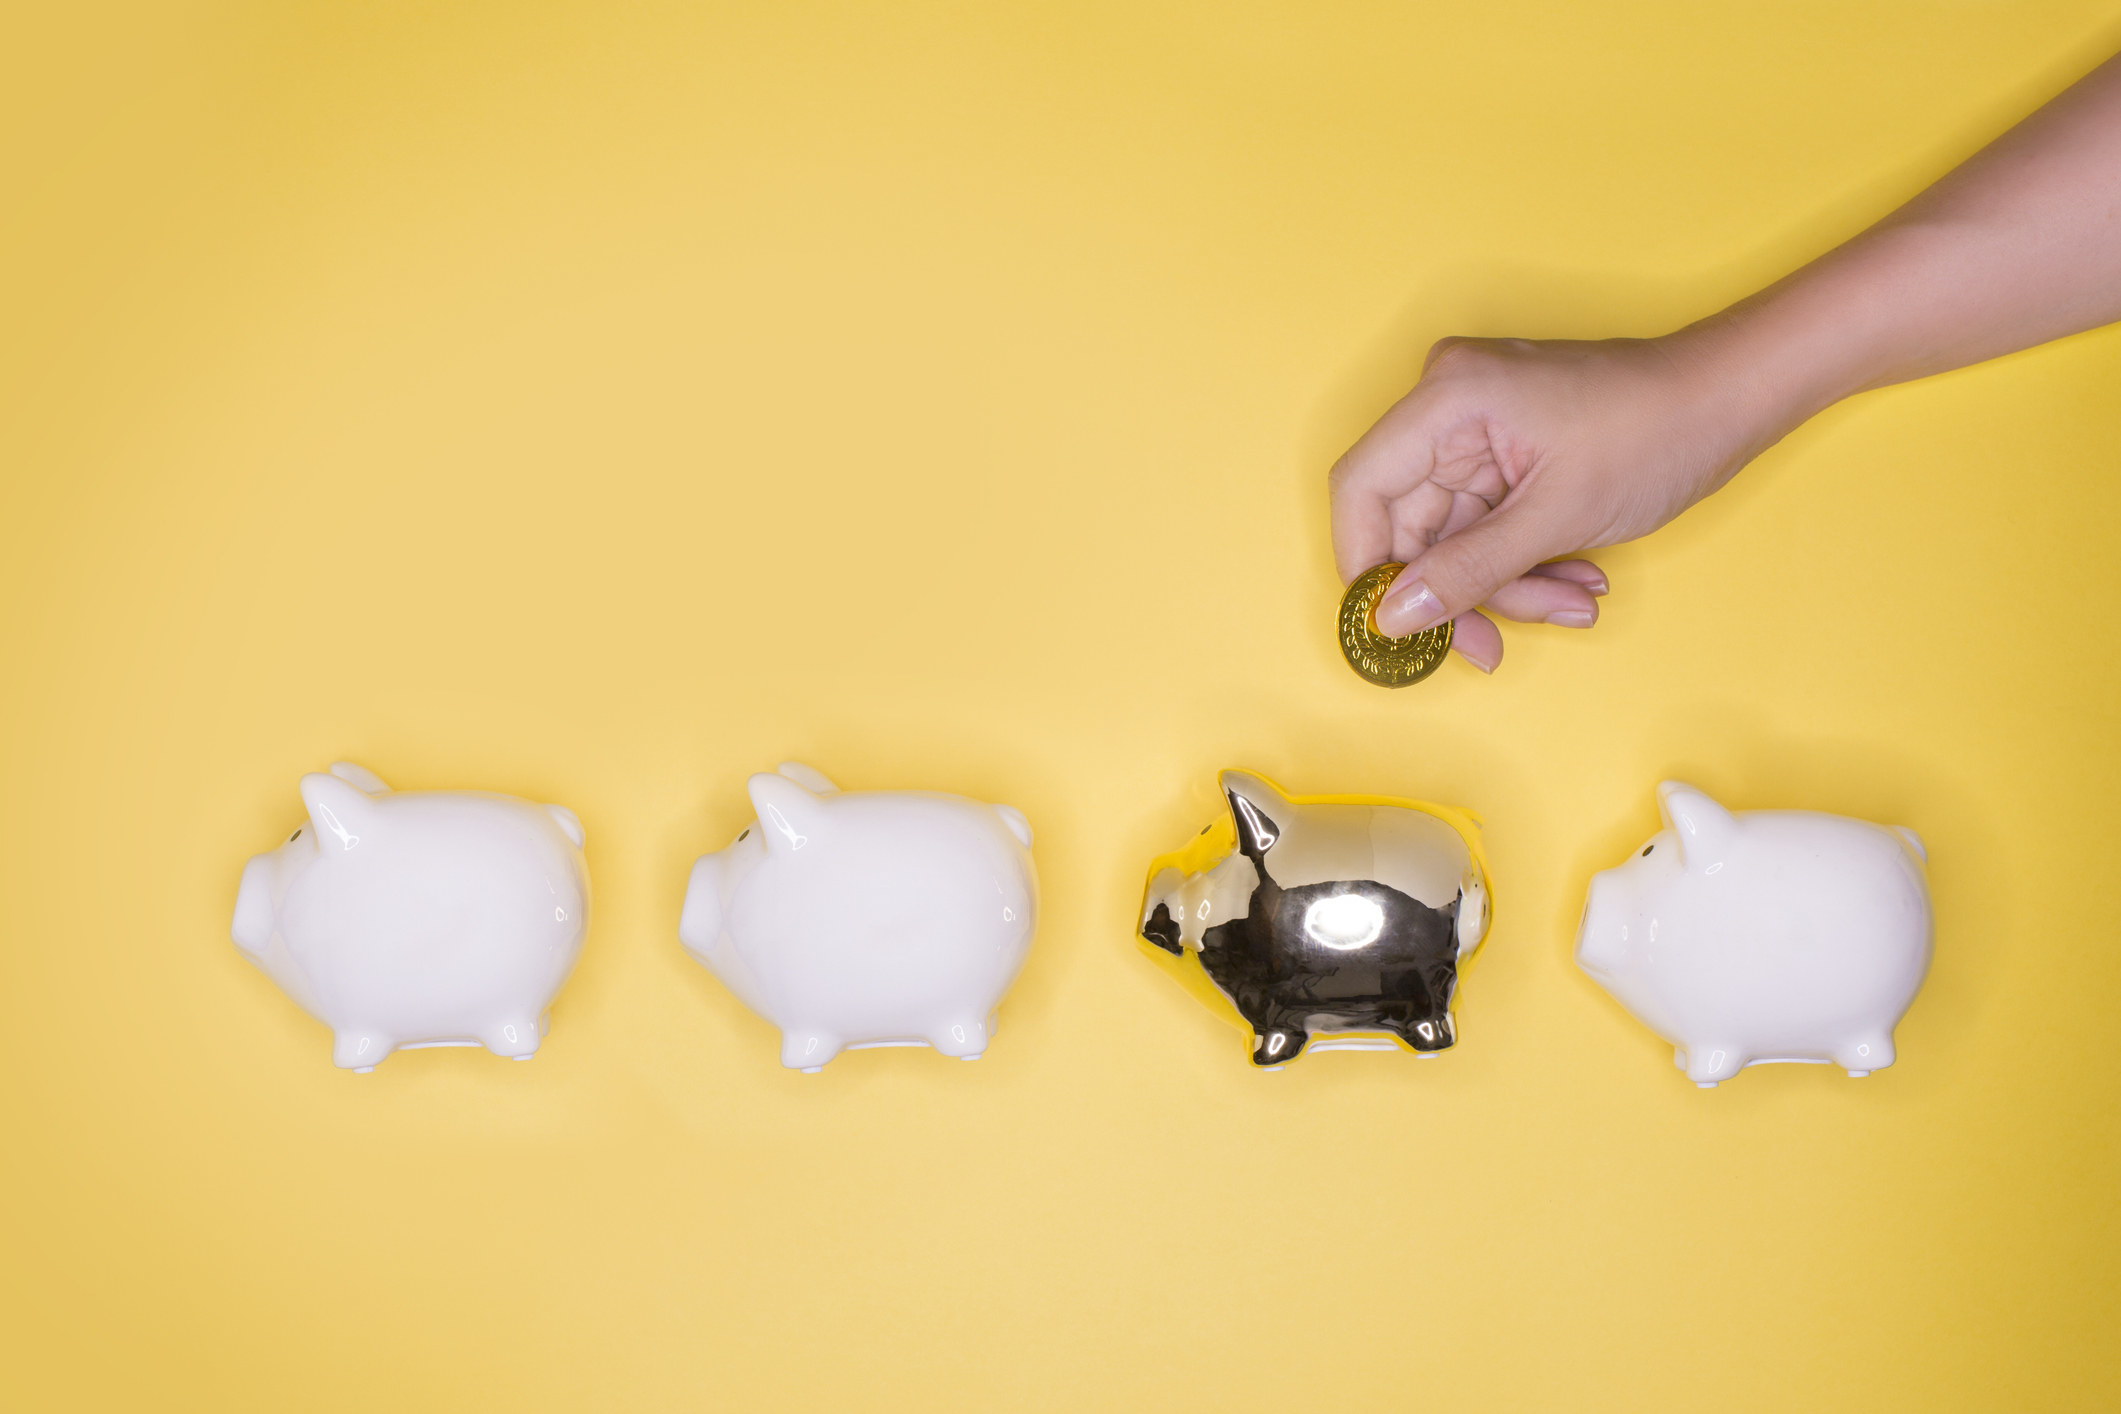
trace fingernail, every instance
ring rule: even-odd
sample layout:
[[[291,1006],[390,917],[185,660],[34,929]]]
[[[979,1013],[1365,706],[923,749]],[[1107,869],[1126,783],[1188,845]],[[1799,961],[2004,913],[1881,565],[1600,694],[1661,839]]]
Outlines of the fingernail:
[[[1609,583],[1605,577],[1601,576],[1583,585],[1593,596],[1603,596],[1609,593]]]
[[[1479,654],[1465,647],[1460,646],[1456,649],[1462,657],[1485,674],[1492,674],[1497,665],[1495,661],[1485,659]]]
[[[1389,637],[1404,637],[1427,629],[1443,621],[1447,616],[1440,602],[1424,583],[1416,581],[1398,590],[1378,605],[1374,615],[1379,632]]]
[[[1591,611],[1572,610],[1554,612],[1547,615],[1544,621],[1552,625],[1574,628],[1589,628],[1594,624],[1596,616]]]

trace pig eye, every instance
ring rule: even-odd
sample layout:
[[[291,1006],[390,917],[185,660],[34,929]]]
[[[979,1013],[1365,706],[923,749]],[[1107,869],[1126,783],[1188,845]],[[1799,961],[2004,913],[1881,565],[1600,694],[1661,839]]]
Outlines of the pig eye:
[[[1646,857],[1654,850],[1654,844],[1652,844],[1645,847],[1645,849],[1641,852],[1642,857]]]
[[[302,831],[299,827],[290,837],[288,842],[291,843],[297,840],[301,837]]]

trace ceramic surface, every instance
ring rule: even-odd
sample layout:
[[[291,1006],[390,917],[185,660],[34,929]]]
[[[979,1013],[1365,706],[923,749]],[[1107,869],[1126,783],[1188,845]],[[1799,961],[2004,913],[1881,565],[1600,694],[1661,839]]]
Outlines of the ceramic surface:
[[[1924,979],[1931,953],[1932,919],[1922,844],[1912,831],[1826,814],[1795,811],[1730,812],[1694,787],[1667,781],[1657,791],[1666,827],[1625,863],[1591,880],[1577,945],[1577,963],[1639,1019],[1676,1047],[1675,1062],[1694,1082],[1710,1088],[1747,1065],[1782,1061],[1832,1063],[1859,1077],[1894,1063],[1894,1032]]]
[[[846,1048],[927,1044],[947,1056],[976,1060],[989,1045],[996,1007],[1021,968],[1033,939],[1038,901],[1030,825],[1016,809],[944,794],[909,791],[843,792],[807,765],[787,763],[746,783],[756,817],[729,846],[695,862],[678,931],[685,948],[751,1008],[782,1031],[782,1064],[813,1073]]]
[[[1186,850],[1154,862],[1138,922],[1142,945],[1199,994],[1228,1006],[1251,1036],[1254,1065],[1279,1068],[1319,1036],[1318,1048],[1406,1048],[1431,1056],[1457,1041],[1451,1007],[1462,962],[1478,946],[1487,929],[1489,890],[1473,821],[1461,813],[1406,800],[1352,796],[1291,798],[1260,776],[1229,769],[1218,777],[1229,813]]]
[[[236,945],[298,1004],[333,1030],[333,1063],[365,1073],[396,1048],[481,1044],[495,1054],[526,1061],[538,1050],[548,1008],[574,965],[586,928],[590,893],[580,824],[568,809],[498,795],[445,791],[395,793],[362,767],[343,762],[299,782],[309,819],[277,849],[251,858],[242,874],[231,932]]]

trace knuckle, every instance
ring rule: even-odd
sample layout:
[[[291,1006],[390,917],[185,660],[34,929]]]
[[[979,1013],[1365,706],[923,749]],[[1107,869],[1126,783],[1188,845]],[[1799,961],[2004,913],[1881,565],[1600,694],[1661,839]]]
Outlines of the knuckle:
[[[1424,364],[1424,379],[1452,378],[1457,379],[1480,375],[1494,370],[1512,359],[1524,341],[1518,340],[1449,336],[1431,346]]]
[[[1436,341],[1427,352],[1424,363],[1424,373],[1449,373],[1462,367],[1474,358],[1474,341],[1461,336],[1448,336]]]

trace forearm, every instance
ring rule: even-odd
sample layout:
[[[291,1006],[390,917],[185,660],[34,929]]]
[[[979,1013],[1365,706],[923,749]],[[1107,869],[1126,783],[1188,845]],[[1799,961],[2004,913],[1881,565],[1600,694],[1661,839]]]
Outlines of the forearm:
[[[1823,408],[1856,392],[1956,368],[2121,319],[2121,56],[2108,62],[1878,225],[1762,292],[1670,338],[1673,349],[1725,381],[1725,393],[1756,452]]]

